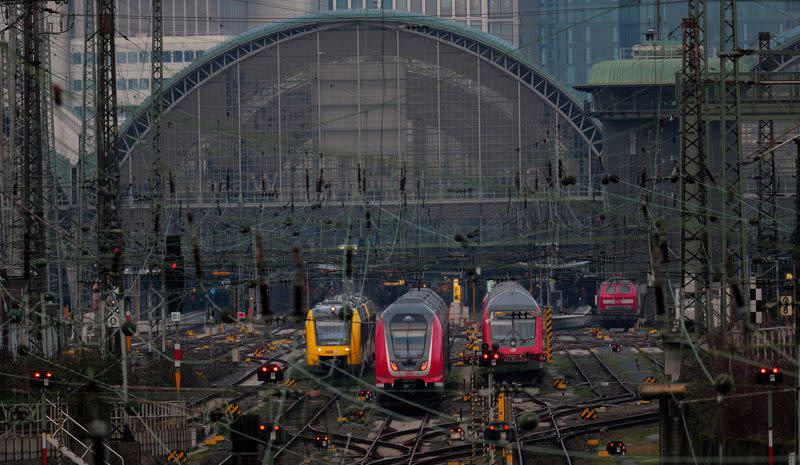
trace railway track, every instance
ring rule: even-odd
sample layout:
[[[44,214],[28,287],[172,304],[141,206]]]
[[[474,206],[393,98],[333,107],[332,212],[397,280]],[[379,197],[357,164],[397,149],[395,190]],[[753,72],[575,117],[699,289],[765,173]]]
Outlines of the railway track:
[[[313,423],[323,415],[327,410],[339,397],[339,393],[337,392],[332,394],[330,398],[308,421],[304,422],[303,426],[282,445],[275,453],[274,458],[277,461],[282,456],[286,454],[290,447],[300,438],[304,438],[303,433],[307,430],[313,429]],[[308,396],[304,396],[304,402],[308,400]]]

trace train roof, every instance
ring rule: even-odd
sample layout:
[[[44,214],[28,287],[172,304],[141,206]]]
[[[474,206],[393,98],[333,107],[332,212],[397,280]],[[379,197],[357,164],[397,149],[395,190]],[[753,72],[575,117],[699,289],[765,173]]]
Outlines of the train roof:
[[[383,311],[383,316],[391,315],[392,313],[400,311],[411,306],[417,307],[422,306],[430,310],[443,324],[447,325],[447,307],[443,299],[437,293],[430,289],[426,288],[420,289],[413,289],[401,296]]]
[[[325,312],[330,306],[342,307],[346,306],[351,308],[358,312],[361,321],[365,321],[370,317],[365,312],[363,303],[368,305],[370,313],[374,314],[375,311],[372,302],[366,297],[360,294],[345,294],[343,295],[337,295],[331,298],[326,299],[316,305],[311,309],[313,313]]]
[[[492,310],[507,310],[511,311],[518,310],[529,310],[533,307],[539,310],[539,305],[529,292],[522,286],[515,282],[505,282],[495,285],[487,296],[487,309]]]
[[[626,278],[618,277],[614,277],[616,278],[610,278],[605,280],[600,284],[634,284],[633,280]]]

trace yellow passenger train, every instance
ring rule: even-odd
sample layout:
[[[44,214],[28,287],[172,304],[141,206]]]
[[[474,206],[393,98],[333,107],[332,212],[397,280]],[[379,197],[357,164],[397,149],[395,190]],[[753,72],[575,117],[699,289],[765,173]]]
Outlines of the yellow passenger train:
[[[359,294],[337,296],[323,301],[309,310],[306,322],[306,358],[309,369],[320,369],[327,370],[334,366],[355,372],[372,363],[374,359],[374,336],[376,316],[375,308],[370,300]]]

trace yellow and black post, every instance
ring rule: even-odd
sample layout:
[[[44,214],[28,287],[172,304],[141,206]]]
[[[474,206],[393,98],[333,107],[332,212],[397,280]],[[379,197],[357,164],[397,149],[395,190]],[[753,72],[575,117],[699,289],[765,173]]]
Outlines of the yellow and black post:
[[[544,325],[546,345],[544,352],[547,363],[552,363],[553,358],[552,355],[552,307],[548,306],[544,310]]]

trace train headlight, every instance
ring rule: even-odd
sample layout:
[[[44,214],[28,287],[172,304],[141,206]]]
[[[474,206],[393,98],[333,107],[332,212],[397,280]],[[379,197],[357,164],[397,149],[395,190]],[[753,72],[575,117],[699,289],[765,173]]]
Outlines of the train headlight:
[[[421,371],[423,371],[427,369],[428,365],[428,361],[426,360],[424,360],[421,365],[420,368]]]
[[[349,347],[345,347],[345,351],[348,352],[350,351],[350,348]]]
[[[317,349],[318,352],[321,352],[322,350],[321,346],[320,348],[319,346]]]

